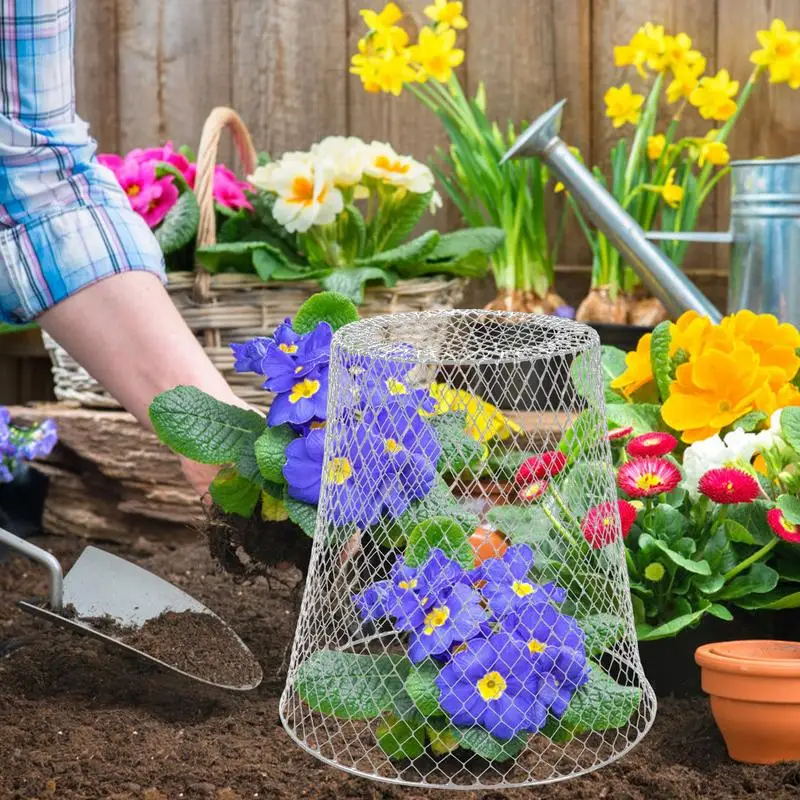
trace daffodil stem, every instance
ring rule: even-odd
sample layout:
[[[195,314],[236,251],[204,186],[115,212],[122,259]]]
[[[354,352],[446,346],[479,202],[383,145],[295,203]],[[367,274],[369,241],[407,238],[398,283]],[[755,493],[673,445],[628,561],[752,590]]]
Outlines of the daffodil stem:
[[[723,575],[723,577],[726,583],[757,562],[761,560],[773,550],[779,544],[780,539],[776,537],[767,544],[736,566]]]

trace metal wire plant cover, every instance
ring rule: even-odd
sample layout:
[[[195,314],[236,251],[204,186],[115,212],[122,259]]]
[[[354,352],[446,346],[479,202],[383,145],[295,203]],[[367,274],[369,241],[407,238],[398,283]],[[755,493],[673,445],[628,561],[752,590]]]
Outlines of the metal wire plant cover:
[[[636,644],[622,538],[636,509],[618,505],[606,432],[598,334],[584,325],[551,317],[486,311],[435,311],[378,317],[344,326],[333,338],[321,497],[307,583],[280,712],[285,728],[298,744],[329,764],[374,779],[417,786],[466,789],[528,786],[565,779],[590,771],[623,755],[647,732],[655,716],[655,697],[643,674]]]

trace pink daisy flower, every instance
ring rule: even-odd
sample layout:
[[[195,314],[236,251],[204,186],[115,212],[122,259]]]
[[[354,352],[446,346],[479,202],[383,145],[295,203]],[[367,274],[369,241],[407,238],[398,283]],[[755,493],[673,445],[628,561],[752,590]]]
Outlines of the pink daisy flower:
[[[662,458],[646,456],[641,458],[635,458],[620,467],[617,474],[618,485],[630,498],[652,497],[664,493],[672,492],[678,485],[682,477],[679,469],[672,463]]]
[[[739,469],[723,467],[709,470],[702,475],[698,483],[698,491],[718,504],[751,503],[758,495],[760,490],[757,480],[751,475]]]
[[[789,522],[784,516],[780,508],[776,507],[767,512],[767,519],[768,523],[775,534],[782,539],[791,543],[800,544],[800,525]]]
[[[632,426],[623,427],[614,429],[608,432],[606,437],[608,441],[612,442],[621,440],[628,437],[634,431]]]
[[[605,502],[590,508],[582,523],[582,532],[584,537],[593,549],[599,549],[615,541],[619,529],[623,538],[627,536],[637,516],[637,510],[632,504],[624,500],[617,500],[616,504],[611,502]],[[619,514],[620,530],[616,525],[616,518]]]
[[[519,496],[522,501],[529,503],[537,502],[544,494],[547,490],[549,483],[547,480],[537,480],[519,489]]]
[[[529,458],[521,465],[516,474],[516,480],[518,484],[525,485],[533,481],[539,481],[556,476],[565,468],[567,460],[565,454],[559,451],[545,451],[540,455]]]
[[[628,454],[635,457],[652,456],[663,456],[673,451],[678,443],[677,439],[670,434],[661,432],[651,432],[634,437],[629,441],[626,447]]]

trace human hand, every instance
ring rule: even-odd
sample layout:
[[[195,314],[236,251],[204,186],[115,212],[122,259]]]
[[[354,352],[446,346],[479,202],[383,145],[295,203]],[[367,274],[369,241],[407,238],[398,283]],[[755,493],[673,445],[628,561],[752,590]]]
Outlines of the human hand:
[[[210,484],[216,476],[219,471],[220,467],[215,465],[206,465],[181,457],[181,467],[185,476],[190,484],[206,504],[210,504],[210,497],[208,493]]]

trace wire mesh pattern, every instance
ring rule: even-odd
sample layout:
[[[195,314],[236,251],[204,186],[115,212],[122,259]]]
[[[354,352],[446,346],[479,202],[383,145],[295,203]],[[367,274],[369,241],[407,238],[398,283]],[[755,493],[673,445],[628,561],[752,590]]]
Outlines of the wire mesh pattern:
[[[551,317],[487,311],[437,311],[378,317],[345,326],[333,338],[322,488],[307,583],[280,711],[284,727],[300,745],[331,765],[374,779],[417,786],[472,789],[528,786],[564,779],[596,769],[626,752],[647,732],[655,716],[655,697],[643,674],[637,649],[622,538],[630,521],[620,517],[608,443],[597,333],[584,325]]]

